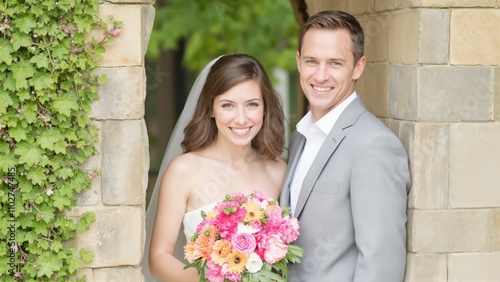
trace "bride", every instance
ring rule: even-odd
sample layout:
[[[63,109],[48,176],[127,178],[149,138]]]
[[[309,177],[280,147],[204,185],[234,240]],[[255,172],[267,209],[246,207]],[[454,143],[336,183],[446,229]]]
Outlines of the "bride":
[[[222,56],[207,65],[194,84],[184,110],[177,124],[164,157],[160,171],[164,173],[156,185],[147,214],[147,236],[145,253],[142,265],[145,281],[191,281],[199,281],[197,271],[193,268],[184,270],[185,262],[180,254],[174,255],[176,247],[178,252],[185,243],[185,239],[192,235],[201,219],[200,212],[209,210],[228,193],[238,192],[249,194],[256,190],[262,191],[267,197],[278,199],[282,185],[286,166],[285,162],[279,158],[284,148],[284,116],[280,100],[262,66],[256,59],[248,55],[236,54]],[[184,127],[184,137],[181,143],[182,133]],[[183,154],[179,151],[182,145]],[[192,117],[185,127],[186,121]]]

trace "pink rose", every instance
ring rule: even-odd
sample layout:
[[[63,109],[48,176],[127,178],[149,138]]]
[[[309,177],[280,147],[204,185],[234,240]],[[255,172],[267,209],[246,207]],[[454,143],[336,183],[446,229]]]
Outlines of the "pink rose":
[[[253,252],[255,250],[256,246],[256,241],[254,236],[250,234],[246,233],[239,233],[232,237],[231,243],[234,249],[238,250],[239,252],[249,254]]]
[[[283,259],[288,251],[287,247],[280,238],[279,236],[274,234],[267,237],[267,243],[268,247],[265,251],[264,254],[264,258],[269,264],[273,264]]]

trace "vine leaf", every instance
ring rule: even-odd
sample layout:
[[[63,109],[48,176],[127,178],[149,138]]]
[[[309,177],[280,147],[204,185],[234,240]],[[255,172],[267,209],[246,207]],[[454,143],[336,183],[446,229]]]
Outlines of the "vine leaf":
[[[83,260],[88,263],[93,261],[94,259],[94,254],[91,252],[89,251],[85,251],[82,247],[79,251],[79,253]]]
[[[27,136],[27,132],[28,130],[22,127],[15,127],[10,129],[9,130],[9,135],[17,141],[25,140]]]
[[[6,113],[6,110],[8,106],[12,105],[13,101],[12,100],[8,94],[0,90],[0,115]]]
[[[13,21],[15,26],[21,31],[27,34],[37,25],[36,21],[29,16],[25,16],[23,17],[22,17]]]
[[[61,140],[62,138],[60,134],[58,134],[58,131],[54,129],[50,129],[43,131],[37,139],[37,142],[43,149],[54,150],[55,144],[57,142]]]
[[[36,145],[31,143],[27,143],[23,142],[24,143],[18,143],[17,147],[14,152],[16,154],[20,156],[19,159],[19,163],[25,163],[29,166],[31,166],[41,161],[44,150],[40,148]]]
[[[10,53],[14,52],[14,50],[9,42],[9,41],[4,38],[0,38],[0,63],[4,61],[7,65],[11,65],[12,61],[12,57]]]
[[[35,90],[37,91],[41,91],[45,89],[53,89],[54,80],[52,78],[49,74],[45,72],[40,71],[35,74],[31,80]]]
[[[34,64],[38,67],[41,68],[45,68],[45,69],[49,68],[50,61],[45,53],[41,53],[31,58],[29,62]]]
[[[14,155],[10,152],[5,154],[4,153],[0,154],[0,168],[2,172],[7,173],[8,169],[14,167],[18,164],[17,163],[16,159],[11,155]]]
[[[29,35],[20,33],[14,33],[12,36],[12,48],[13,46],[14,50],[18,50],[21,47],[27,47],[31,45],[31,43],[32,43],[30,38]]]
[[[32,64],[31,64],[27,61],[21,60],[21,61],[12,65],[12,70],[14,79],[16,80],[16,87],[18,90],[23,88],[27,88],[28,87],[27,78],[29,78],[33,76],[35,72],[35,69]]]
[[[71,110],[77,110],[78,108],[78,104],[75,95],[67,94],[63,95],[60,95],[56,98],[54,100],[54,107],[57,112],[64,115],[69,117],[70,116]]]
[[[37,275],[40,277],[42,276],[46,276],[50,278],[54,272],[60,270],[61,268],[61,264],[59,259],[57,256],[53,256],[52,253],[46,252],[42,254],[41,255],[37,261],[37,264],[41,265]]]

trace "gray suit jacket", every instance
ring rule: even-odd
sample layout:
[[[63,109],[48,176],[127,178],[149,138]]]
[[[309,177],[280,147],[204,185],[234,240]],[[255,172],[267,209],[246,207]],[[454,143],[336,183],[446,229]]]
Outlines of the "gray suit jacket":
[[[406,245],[407,195],[411,184],[406,151],[396,136],[381,122],[366,109],[358,96],[348,105],[328,135],[310,169],[305,177],[294,214],[300,221],[300,235],[295,243],[306,250],[301,263],[289,265],[289,281],[371,281],[390,282],[403,281],[406,257]],[[280,204],[289,206],[289,185],[306,140],[304,136],[295,131],[290,141],[288,167]]]

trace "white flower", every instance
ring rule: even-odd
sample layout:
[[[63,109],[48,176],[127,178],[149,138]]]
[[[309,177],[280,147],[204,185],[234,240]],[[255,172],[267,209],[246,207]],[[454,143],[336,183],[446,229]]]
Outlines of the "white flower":
[[[242,233],[252,234],[256,233],[260,230],[253,227],[249,225],[246,225],[240,222],[238,225],[237,234]]]
[[[249,273],[255,273],[257,272],[262,268],[263,264],[262,260],[260,259],[259,255],[254,252],[255,253],[251,253],[245,266]]]

